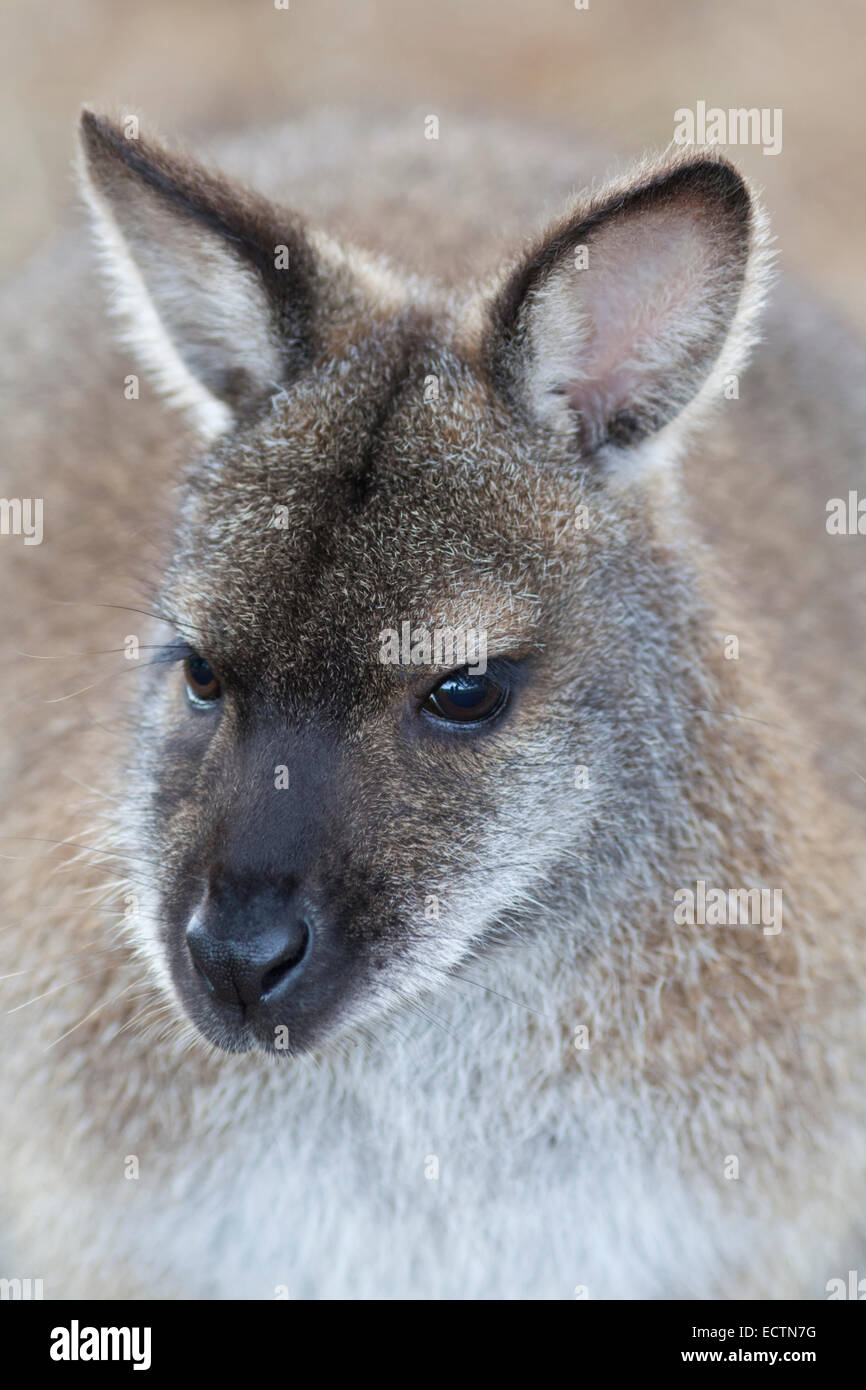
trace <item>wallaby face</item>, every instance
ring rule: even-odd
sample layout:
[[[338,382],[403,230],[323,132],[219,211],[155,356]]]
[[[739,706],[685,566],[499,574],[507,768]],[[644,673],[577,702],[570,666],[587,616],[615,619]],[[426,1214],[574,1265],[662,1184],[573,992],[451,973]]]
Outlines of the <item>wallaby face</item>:
[[[90,115],[84,120],[84,175],[128,342],[118,347],[77,228],[0,295],[7,326],[0,415],[10,496],[44,498],[44,545],[2,537],[0,568],[13,596],[4,625],[0,1135],[2,1275],[45,1277],[46,1297],[364,1297],[821,1298],[862,1263],[863,1073],[862,803],[847,785],[862,743],[862,553],[824,528],[826,500],[862,486],[862,346],[798,287],[775,290],[746,373],[767,267],[760,210],[723,158],[679,152],[575,201],[571,189],[599,168],[589,147],[487,118],[455,124],[434,150],[404,118],[314,112],[289,125],[220,140],[220,158],[293,212]],[[565,212],[525,247],[508,243],[560,198]]]
[[[600,893],[674,812],[685,706],[699,702],[695,597],[669,539],[674,497],[658,429],[713,397],[721,365],[739,364],[756,298],[759,226],[741,178],[722,160],[679,160],[652,170],[566,218],[482,291],[449,296],[338,248],[285,214],[88,115],[83,126],[88,188],[135,340],[170,397],[192,412],[209,444],[184,478],[176,537],[158,607],[175,629],[143,693],[129,814],[142,852],[163,867],[142,942],[169,990],[207,1039],[229,1050],[305,1051],[443,983],[445,971],[517,932],[531,951],[534,921],[552,881],[579,897]]]

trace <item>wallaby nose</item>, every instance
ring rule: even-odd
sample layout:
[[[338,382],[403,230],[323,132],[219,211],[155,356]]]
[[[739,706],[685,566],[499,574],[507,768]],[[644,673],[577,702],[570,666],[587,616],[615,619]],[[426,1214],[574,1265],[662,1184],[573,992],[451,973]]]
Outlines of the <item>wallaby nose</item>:
[[[187,946],[194,964],[215,996],[224,1002],[253,1007],[272,997],[298,973],[309,952],[311,937],[310,926],[297,899],[266,890],[253,894],[222,890],[208,895],[191,920],[186,933]]]

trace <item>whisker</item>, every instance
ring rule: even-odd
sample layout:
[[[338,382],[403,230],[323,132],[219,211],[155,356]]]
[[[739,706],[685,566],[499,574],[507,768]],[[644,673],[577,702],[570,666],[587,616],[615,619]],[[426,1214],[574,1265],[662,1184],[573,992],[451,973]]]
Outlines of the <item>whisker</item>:
[[[158,868],[154,861],[143,857],[130,855],[68,840],[58,840],[47,837],[19,836],[0,836],[0,840],[12,840],[27,843],[31,842],[48,844],[54,847],[66,847],[110,857],[120,858],[130,862],[143,863],[153,869]],[[0,858],[21,860],[49,858],[49,854],[43,855],[21,856],[0,855]]]
[[[429,1013],[415,1000],[407,999],[404,1002],[411,1011],[424,1018],[431,1024],[462,1045],[464,1041],[457,1034],[440,1020],[433,1015]]]
[[[120,805],[122,804],[121,798],[117,797],[98,788],[93,787],[85,783],[68,772],[61,770],[61,775],[74,784],[95,795]]]
[[[36,654],[12,648],[14,655],[30,660],[39,661],[66,661],[125,653],[126,647],[78,652],[54,654]],[[153,644],[138,644],[137,651],[144,651],[154,650],[164,652],[175,650],[180,651],[188,651],[187,643],[168,644],[162,643]]]
[[[714,715],[721,718],[737,719],[756,724],[783,734],[801,746],[817,751],[829,760],[838,762],[838,756],[822,744],[805,738],[782,725],[764,718],[737,711],[711,707],[694,706],[678,703],[680,708],[693,712]],[[846,763],[843,768],[866,784],[866,775]]]
[[[55,1046],[108,1006],[128,993],[140,982],[136,981],[92,1010],[74,1025],[59,1036],[43,1050],[43,1054]]]
[[[450,971],[443,967],[433,965],[429,967],[450,980],[457,982],[464,982],[503,1000],[539,1017],[554,1021],[553,1016],[545,1013],[507,995],[483,983],[456,971]]]
[[[25,970],[15,972],[0,977],[0,981],[11,979],[34,973],[35,971],[61,964],[66,961],[79,958],[85,955],[95,956],[99,954],[120,953],[128,954],[128,948],[122,944],[117,944],[112,946],[102,947],[85,947],[80,951],[72,952],[62,956],[44,958],[38,966],[29,967]]]
[[[159,1008],[154,1011],[154,1006],[160,1003],[159,997],[154,997],[136,1014],[117,1030],[117,1036],[133,1026],[139,1020],[150,1012],[150,1021],[155,1023],[157,1019],[173,1010],[173,1006],[166,1001],[162,1001]]]
[[[136,607],[92,601],[49,600],[55,606],[86,606],[137,614],[173,627],[180,625],[196,630],[201,631],[202,629],[191,623],[185,621],[181,624],[178,620],[157,612],[153,612]]]
[[[40,994],[5,1012],[8,1016],[30,1005],[65,989],[101,974],[103,970],[98,970],[62,983],[52,987]]]
[[[169,665],[176,659],[172,657],[164,657],[141,663],[130,663],[127,669],[109,672],[104,676],[82,687],[61,696],[42,698],[39,703],[49,705],[59,704],[87,693],[104,685],[110,680],[149,669],[158,664]],[[20,703],[24,703],[23,699]]]
[[[118,911],[109,913],[107,908],[103,908],[96,905],[89,905],[77,908],[64,908],[64,915],[77,914],[88,914],[103,913],[119,917],[123,917],[125,913]],[[19,927],[23,926],[31,919],[27,917],[25,918],[17,919],[0,927],[0,933]]]

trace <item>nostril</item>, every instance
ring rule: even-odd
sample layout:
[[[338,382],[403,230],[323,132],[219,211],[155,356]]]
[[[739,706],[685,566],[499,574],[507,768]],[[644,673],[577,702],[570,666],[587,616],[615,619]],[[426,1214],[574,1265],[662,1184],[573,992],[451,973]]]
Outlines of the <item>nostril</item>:
[[[310,930],[307,922],[301,919],[295,925],[291,940],[278,960],[272,963],[263,974],[260,984],[260,992],[263,999],[283,982],[289,974],[299,966],[307,954],[310,941]]]
[[[263,1002],[273,1003],[276,991],[289,987],[290,977],[302,966],[311,950],[312,928],[306,906],[293,890],[290,894],[266,884],[254,889],[221,882],[207,891],[187,926],[186,942],[191,962],[206,988],[223,1003],[254,1009]]]
[[[216,937],[197,916],[188,928],[186,934],[187,948],[196,971],[209,993],[227,1002],[241,1003],[234,981],[233,957],[230,945]]]

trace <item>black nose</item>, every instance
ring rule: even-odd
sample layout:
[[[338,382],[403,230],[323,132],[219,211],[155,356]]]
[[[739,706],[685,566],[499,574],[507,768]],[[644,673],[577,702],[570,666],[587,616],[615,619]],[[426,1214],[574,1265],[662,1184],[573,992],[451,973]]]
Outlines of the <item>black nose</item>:
[[[252,1007],[274,998],[294,981],[309,953],[311,941],[311,930],[297,894],[266,888],[250,888],[243,885],[223,883],[209,891],[188,926],[186,938],[192,960],[214,994],[225,1002]]]

